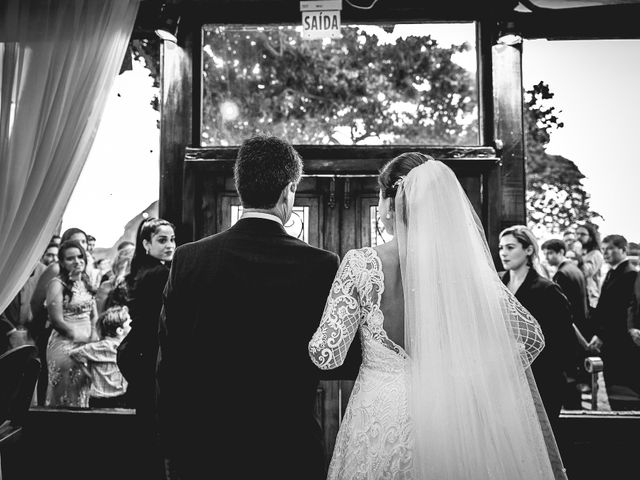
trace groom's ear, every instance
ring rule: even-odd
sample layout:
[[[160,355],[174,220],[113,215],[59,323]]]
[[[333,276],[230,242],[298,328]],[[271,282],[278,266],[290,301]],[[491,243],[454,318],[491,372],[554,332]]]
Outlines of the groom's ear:
[[[283,188],[282,195],[285,198],[289,196],[289,195],[296,192],[297,184],[294,182],[290,182]]]
[[[295,186],[294,188],[292,182],[287,183],[281,192],[280,199],[282,201],[286,201],[289,196],[291,193],[295,192]]]

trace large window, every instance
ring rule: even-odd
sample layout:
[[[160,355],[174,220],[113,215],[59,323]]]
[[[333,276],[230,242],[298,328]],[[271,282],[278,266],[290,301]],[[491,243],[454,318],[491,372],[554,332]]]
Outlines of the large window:
[[[285,137],[295,144],[332,145],[478,145],[478,129],[475,30],[474,23],[454,24],[349,25],[342,28],[342,38],[338,40],[302,40],[300,26],[263,26],[205,25],[203,29],[201,145],[206,146],[232,146],[257,133],[267,133]]]

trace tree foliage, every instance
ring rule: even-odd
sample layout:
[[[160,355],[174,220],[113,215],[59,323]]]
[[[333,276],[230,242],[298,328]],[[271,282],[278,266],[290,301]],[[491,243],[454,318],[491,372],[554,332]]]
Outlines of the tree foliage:
[[[203,143],[215,145],[238,144],[247,137],[263,132],[284,136],[295,144],[477,144],[476,85],[472,74],[453,61],[453,56],[470,48],[468,44],[443,48],[430,35],[399,37],[393,43],[381,42],[377,35],[364,28],[343,28],[341,41],[301,41],[299,30],[291,27],[246,30],[232,27],[215,27],[205,30],[203,56]]]
[[[553,234],[558,234],[582,221],[590,221],[601,216],[590,208],[590,195],[584,188],[582,181],[585,177],[574,162],[562,156],[547,154],[546,149],[552,132],[565,126],[556,113],[556,108],[548,103],[554,96],[547,84],[541,82],[525,92],[525,107],[524,111],[527,187],[526,195],[528,222],[530,227]]]
[[[157,89],[160,85],[160,39],[156,36],[149,38],[131,40],[129,47],[131,51],[132,56],[135,61],[142,61],[149,71],[149,75],[153,80],[153,87]],[[159,99],[155,94],[151,99],[150,103],[154,110],[159,111]]]

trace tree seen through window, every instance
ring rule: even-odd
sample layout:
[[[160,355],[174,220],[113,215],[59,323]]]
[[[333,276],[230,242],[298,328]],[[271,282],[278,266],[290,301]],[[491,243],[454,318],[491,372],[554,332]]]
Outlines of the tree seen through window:
[[[267,133],[284,137],[296,144],[380,145],[389,144],[448,145],[478,145],[477,85],[474,67],[468,70],[455,61],[458,54],[474,54],[474,24],[466,24],[468,33],[461,36],[459,44],[441,45],[429,32],[429,24],[406,26],[343,26],[341,40],[302,40],[300,26],[252,27],[206,25],[203,30],[203,118],[201,132],[201,144],[215,146],[238,145],[245,139],[257,133]],[[411,34],[393,34],[400,27]]]

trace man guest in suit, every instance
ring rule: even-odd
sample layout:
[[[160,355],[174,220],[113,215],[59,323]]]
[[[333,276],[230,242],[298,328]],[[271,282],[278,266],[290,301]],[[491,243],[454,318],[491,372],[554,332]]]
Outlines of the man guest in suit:
[[[634,343],[628,329],[628,317],[634,294],[634,284],[636,280],[637,272],[630,264],[627,258],[627,241],[622,235],[609,235],[603,240],[604,258],[610,267],[602,285],[600,297],[594,315],[594,322],[596,333],[589,344],[594,352],[601,352],[604,364],[604,378],[610,405],[613,410],[637,409],[640,404],[640,353]]]
[[[637,347],[640,348],[640,273],[636,278],[634,286],[634,292],[631,305],[628,314],[628,327],[630,336]]]
[[[588,309],[588,303],[585,277],[581,270],[564,256],[567,250],[565,242],[559,239],[551,239],[544,242],[541,246],[548,264],[557,269],[552,279],[562,290],[570,303],[571,316],[577,338],[575,356],[575,367],[565,373],[567,377],[567,390],[564,397],[563,408],[574,410],[581,409],[581,392],[578,386],[578,379],[586,386],[589,382],[589,375],[584,369],[584,361],[587,355],[587,342],[585,338],[591,338],[593,332],[587,327]]]
[[[158,389],[159,425],[171,468],[183,479],[213,478],[220,475],[238,478],[324,479],[326,472],[321,431],[312,411],[320,374],[308,356],[307,345],[320,320],[331,285],[339,265],[339,258],[336,254],[313,247],[287,234],[283,226],[291,216],[297,187],[302,171],[302,160],[290,144],[276,137],[256,136],[244,142],[239,150],[234,170],[236,187],[244,209],[241,219],[228,230],[182,246],[176,250],[164,296],[164,305],[160,328],[160,352],[158,362]]]

